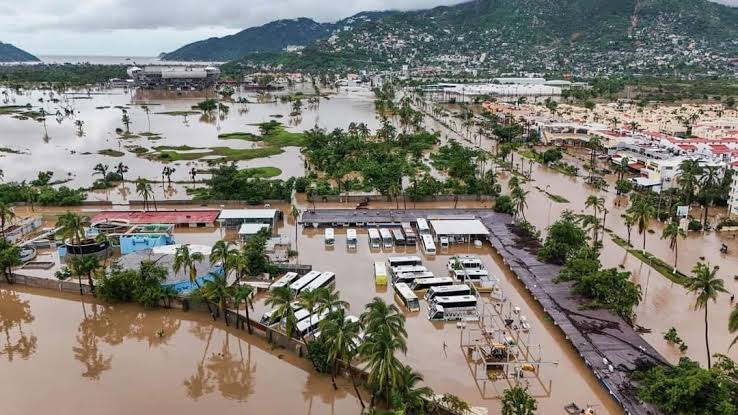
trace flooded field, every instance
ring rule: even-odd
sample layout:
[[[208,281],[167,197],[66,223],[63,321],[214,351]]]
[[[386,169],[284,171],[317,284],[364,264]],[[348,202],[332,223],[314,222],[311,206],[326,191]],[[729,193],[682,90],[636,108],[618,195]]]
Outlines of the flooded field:
[[[0,399],[3,403],[2,414],[15,415],[50,413],[64,414],[199,413],[339,414],[360,414],[359,401],[349,393],[350,382],[341,383],[338,391],[334,391],[329,377],[316,374],[309,363],[279,349],[275,350],[261,340],[230,329],[198,313],[184,313],[172,310],[143,310],[136,306],[122,305],[110,306],[80,301],[79,296],[52,296],[47,292],[15,291],[3,286],[0,290],[0,381]]]
[[[33,180],[39,171],[54,171],[54,180],[69,180],[68,186],[90,186],[98,176],[93,176],[93,167],[99,163],[114,166],[121,162],[130,167],[126,179],[140,177],[160,181],[163,163],[142,158],[133,153],[138,146],[149,150],[155,146],[226,147],[237,149],[253,148],[256,144],[243,140],[221,140],[219,134],[238,132],[259,133],[255,124],[275,120],[283,123],[289,131],[300,132],[317,126],[325,129],[346,128],[350,122],[365,123],[373,130],[378,125],[374,115],[373,96],[369,94],[339,92],[321,100],[318,106],[305,106],[300,117],[290,117],[291,103],[280,103],[277,95],[262,97],[250,92],[240,91],[233,97],[247,97],[251,104],[225,103],[230,107],[227,113],[215,111],[210,117],[199,114],[171,115],[188,110],[208,96],[178,96],[174,93],[134,93],[121,89],[97,91],[50,95],[50,91],[28,90],[19,94],[8,90],[8,97],[0,105],[24,106],[30,104],[35,112],[44,109],[48,114],[45,124],[32,118],[22,119],[17,114],[0,112],[0,150],[0,166],[5,172],[5,181]],[[281,154],[237,162],[240,167],[276,167],[282,170],[281,178],[304,175],[303,163],[297,147],[285,147]],[[207,169],[206,158],[194,161],[179,161],[169,164],[176,169],[171,179],[176,182],[190,182],[189,170],[193,167]],[[99,200],[124,200],[125,192],[118,188],[107,192],[93,193],[91,198]],[[123,109],[127,111],[130,121],[130,132],[139,137],[125,138],[115,130],[124,130]],[[186,198],[181,183],[167,194],[165,186],[160,191],[160,196]],[[97,154],[105,149],[123,153],[118,157]],[[64,114],[64,109],[72,110],[74,115],[54,115],[59,111]],[[75,121],[82,121],[81,131]],[[150,110],[147,117],[144,105]]]

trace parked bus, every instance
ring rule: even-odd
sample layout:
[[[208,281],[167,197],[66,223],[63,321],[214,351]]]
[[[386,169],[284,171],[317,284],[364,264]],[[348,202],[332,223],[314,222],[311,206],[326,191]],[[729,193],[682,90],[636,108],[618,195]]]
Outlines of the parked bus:
[[[450,272],[459,266],[464,269],[476,269],[485,268],[481,260],[478,256],[474,255],[457,255],[450,258],[447,263],[447,267]]]
[[[399,228],[397,228],[391,230],[393,238],[394,238],[395,244],[399,246],[402,245],[406,245],[406,242],[402,232]]]
[[[290,285],[290,289],[296,293],[296,294],[300,292],[310,283],[321,275],[321,271],[310,271],[302,277],[297,280]]]
[[[436,278],[416,278],[413,282],[411,286],[412,290],[416,291],[429,289],[435,286],[444,286],[453,285],[454,281],[449,277],[440,277]]]
[[[403,265],[399,266],[393,267],[391,269],[393,276],[397,274],[404,273],[420,273],[428,271],[426,267],[422,265]]]
[[[438,297],[430,304],[428,315],[429,320],[443,320],[447,321],[452,320],[475,319],[479,319],[479,312],[477,306],[477,298],[468,294],[463,296],[453,296],[449,297],[443,296]]]
[[[396,256],[394,257],[389,257],[387,261],[389,266],[393,268],[401,266],[418,266],[422,265],[422,261],[420,257],[416,256]]]
[[[374,263],[374,276],[376,285],[386,285],[388,279],[387,268],[384,262],[378,261]]]
[[[423,218],[417,218],[416,221],[418,231],[419,235],[423,236],[424,235],[430,235],[431,233],[427,220]]]
[[[301,292],[308,292],[335,284],[335,273],[331,272],[324,272],[319,276],[309,283]]]
[[[276,290],[274,289],[288,286],[299,279],[301,277],[295,272],[289,272],[270,285],[269,290],[271,291]]]
[[[333,245],[335,242],[334,229],[332,228],[326,228],[324,233],[325,237],[325,244],[328,245]]]
[[[424,299],[430,302],[436,298],[441,296],[446,297],[452,296],[471,295],[471,288],[464,284],[454,284],[456,285],[440,286],[435,286],[430,288],[426,293]]]
[[[370,247],[374,249],[379,249],[381,246],[381,238],[379,232],[376,228],[371,228],[369,229],[368,230]]]
[[[463,270],[452,270],[450,273],[451,276],[457,279],[462,281],[471,280],[478,281],[484,278],[489,276],[489,272],[485,269],[473,268]]]
[[[406,222],[405,222],[400,226],[402,226],[402,230],[405,238],[405,241],[406,245],[411,246],[416,245],[416,235],[410,223]]]
[[[329,310],[325,310],[321,313],[315,314],[310,318],[297,322],[296,327],[293,336],[300,338],[316,332],[318,329],[319,323],[326,318],[329,313]]]
[[[353,250],[357,248],[357,233],[355,229],[348,229],[347,232],[347,248]]]
[[[435,276],[432,272],[428,271],[422,272],[403,272],[395,274],[393,278],[393,283],[401,283],[412,284],[414,280],[418,279],[429,278],[435,278]]]
[[[389,229],[385,228],[380,228],[379,230],[384,248],[392,248],[394,244],[393,243],[392,233],[391,233]]]
[[[266,325],[273,324],[272,320],[277,310],[275,307],[275,309],[269,310],[265,312],[262,316],[260,320],[260,323]],[[291,306],[294,312],[296,312],[302,309],[298,302],[292,302]]]
[[[422,237],[423,245],[425,253],[429,255],[435,255],[436,253],[436,247],[434,242],[430,234],[423,234]]]
[[[399,300],[409,311],[414,312],[420,310],[419,301],[417,295],[411,290],[407,284],[403,283],[396,283],[394,287],[395,294]]]

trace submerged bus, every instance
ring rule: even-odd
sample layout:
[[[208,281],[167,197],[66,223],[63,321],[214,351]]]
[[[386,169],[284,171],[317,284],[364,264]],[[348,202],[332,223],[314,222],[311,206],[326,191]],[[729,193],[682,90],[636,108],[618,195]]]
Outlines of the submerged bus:
[[[407,284],[403,283],[396,283],[394,287],[395,294],[401,303],[411,312],[415,312],[420,310],[419,301],[417,296],[410,288]]]
[[[374,276],[376,285],[386,285],[388,280],[387,268],[384,262],[380,261],[374,262]]]
[[[379,249],[381,246],[381,238],[379,232],[376,228],[371,228],[369,229],[368,230],[370,247],[374,249]]]
[[[387,260],[388,265],[392,268],[403,266],[418,266],[422,265],[422,261],[420,257],[416,256],[396,256],[394,257],[389,257]]]
[[[324,233],[325,237],[325,244],[328,245],[333,245],[335,242],[334,228],[326,228]]]
[[[400,225],[402,226],[402,231],[404,235],[406,245],[410,246],[412,245],[416,245],[416,235],[410,223],[408,222],[404,222]]]
[[[296,323],[296,330],[294,330],[293,336],[300,338],[316,332],[321,321],[325,319],[330,312],[328,310],[324,310],[324,311],[318,314],[313,314],[312,318],[305,319]]]
[[[321,275],[321,271],[310,271],[302,277],[297,280],[290,285],[290,289],[297,294],[304,290],[306,286]]]
[[[454,270],[450,271],[450,275],[455,278],[462,281],[469,280],[478,281],[484,278],[489,276],[489,272],[486,269],[472,268],[471,269],[459,270]]]
[[[432,237],[430,234],[423,234],[422,237],[423,247],[426,254],[431,255],[435,255],[436,253],[436,247]]]
[[[429,289],[435,286],[444,286],[453,285],[454,281],[449,277],[440,277],[436,278],[416,278],[413,282],[411,286],[412,290],[416,291]]]
[[[452,296],[471,295],[471,288],[464,284],[454,284],[456,285],[440,286],[435,286],[430,288],[426,293],[424,299],[430,302],[436,298],[441,296],[446,297]]]
[[[457,255],[453,256],[448,260],[447,265],[448,270],[451,271],[459,267],[466,269],[477,269],[484,268],[483,264],[481,260],[478,256],[474,255]]]
[[[406,245],[406,242],[404,236],[402,232],[399,228],[395,229],[392,229],[391,231],[396,245],[400,246],[401,245]]]
[[[423,218],[417,218],[416,221],[418,232],[420,236],[426,235],[430,235],[431,233],[427,220]]]
[[[289,272],[270,285],[269,290],[271,291],[275,290],[275,289],[288,286],[299,279],[301,277],[295,272]]]
[[[347,232],[347,248],[353,250],[357,248],[357,233],[355,229],[348,229]]]
[[[435,276],[432,272],[428,271],[422,272],[404,272],[396,273],[393,278],[393,283],[402,283],[411,284],[417,279],[431,278],[435,278]]]
[[[385,228],[380,228],[379,230],[384,248],[392,248],[394,244],[393,243],[393,239],[392,234],[389,229]]]
[[[277,323],[272,321],[274,316],[277,311],[277,308],[266,311],[262,316],[259,323],[266,325]],[[302,309],[298,302],[292,302],[291,306],[294,312],[297,312]]]
[[[443,320],[447,321],[454,320],[479,319],[479,312],[477,306],[477,298],[471,295],[464,295],[462,296],[443,296],[437,297],[430,305],[428,315],[429,320]]]
[[[324,272],[321,274],[307,285],[301,292],[308,292],[333,285],[335,282],[335,273],[331,272]]]

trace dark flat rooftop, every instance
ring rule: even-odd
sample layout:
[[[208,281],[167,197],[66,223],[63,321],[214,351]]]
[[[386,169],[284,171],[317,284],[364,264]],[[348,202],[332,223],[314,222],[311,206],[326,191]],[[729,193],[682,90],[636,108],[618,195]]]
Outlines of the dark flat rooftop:
[[[510,215],[500,214],[488,209],[451,209],[377,210],[322,209],[314,211],[309,210],[303,213],[301,222],[306,225],[329,225],[335,223],[383,223],[414,222],[418,218],[444,216],[473,215],[480,219],[490,231],[489,240],[503,260],[564,334],[600,382],[623,407],[627,413],[637,415],[661,414],[656,408],[640,401],[632,383],[628,380],[628,373],[636,368],[636,362],[643,361],[667,364],[669,363],[622,318],[606,310],[587,310],[579,308],[586,300],[571,293],[571,283],[554,284],[553,280],[559,273],[561,267],[539,261],[537,257],[539,242],[527,240],[515,234]]]

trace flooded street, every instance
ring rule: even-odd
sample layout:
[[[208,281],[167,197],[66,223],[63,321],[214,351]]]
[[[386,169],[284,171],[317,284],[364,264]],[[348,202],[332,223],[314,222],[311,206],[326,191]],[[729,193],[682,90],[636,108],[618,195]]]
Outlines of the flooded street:
[[[360,414],[359,401],[349,393],[350,381],[341,379],[338,391],[334,391],[329,377],[316,374],[308,362],[280,349],[272,350],[268,344],[241,331],[234,331],[200,313],[185,313],[173,310],[145,310],[133,305],[103,305],[80,301],[79,296],[54,296],[50,293],[25,290],[15,291],[3,286],[0,290],[0,397],[3,404],[3,414],[14,415],[53,413],[59,414],[200,413],[341,414]]]

